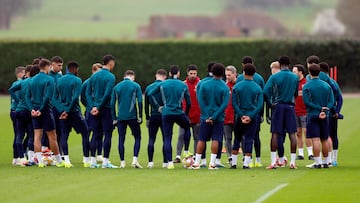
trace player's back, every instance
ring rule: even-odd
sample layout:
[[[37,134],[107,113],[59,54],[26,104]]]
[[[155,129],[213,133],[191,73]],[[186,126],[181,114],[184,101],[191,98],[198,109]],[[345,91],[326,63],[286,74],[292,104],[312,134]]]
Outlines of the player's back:
[[[163,115],[177,115],[182,114],[184,113],[182,109],[182,102],[185,97],[185,94],[189,94],[187,85],[183,82],[181,80],[175,79],[169,79],[163,82],[162,82],[160,86],[160,90],[163,102],[164,102],[164,106]]]
[[[303,86],[303,97],[305,104],[307,108],[307,113],[310,115],[318,115],[321,111],[321,107],[328,107],[330,108],[333,104],[334,100],[332,90],[330,86],[325,82],[318,78],[313,78]],[[309,103],[311,103],[314,105],[309,105]]]
[[[87,88],[91,88],[91,96],[94,102],[94,106],[100,105],[98,104],[101,103],[104,98],[104,96],[109,96],[105,102],[104,100],[105,106],[109,107],[110,105],[110,95],[105,95],[108,88],[112,89],[115,81],[115,76],[107,69],[104,68],[102,69],[91,76],[89,83],[90,86]],[[110,93],[111,95],[111,90]]]
[[[273,93],[271,98],[273,99],[272,103],[283,103],[294,104],[294,97],[296,93],[297,95],[298,83],[298,77],[288,69],[283,69],[285,70],[282,70],[278,73],[271,76],[270,76],[269,80],[265,86],[264,90],[267,96],[269,92]]]
[[[71,73],[67,73],[66,75],[61,77],[57,82],[55,86],[56,86],[56,90],[59,94],[60,97],[54,99],[58,99],[62,105],[66,107],[70,106],[71,103],[75,94],[79,96],[81,89],[81,79]],[[75,109],[80,112],[80,108],[78,100],[75,103]]]
[[[140,103],[142,101],[141,94],[141,89],[139,84],[130,80],[131,79],[124,79],[123,81],[117,84],[114,88],[114,92],[116,97],[117,97],[118,107],[118,112],[119,112],[118,116],[119,120],[123,120],[136,119],[137,117],[136,99],[139,99]],[[136,97],[140,96],[140,98]]]
[[[53,93],[55,85],[54,84],[54,79],[43,72],[41,72],[35,76],[30,80],[29,85],[29,92],[31,92],[31,101],[34,108],[37,109],[41,107],[43,104],[43,106],[52,107],[51,103],[49,100],[45,105],[44,102],[45,98],[52,98]]]

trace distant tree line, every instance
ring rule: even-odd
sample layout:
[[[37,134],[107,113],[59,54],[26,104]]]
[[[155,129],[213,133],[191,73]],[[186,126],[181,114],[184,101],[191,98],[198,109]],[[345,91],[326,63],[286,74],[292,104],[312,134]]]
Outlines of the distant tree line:
[[[0,0],[0,30],[9,29],[10,29],[12,21],[14,17],[23,15],[31,9],[33,8],[37,8],[41,6],[42,0]]]
[[[226,0],[225,3],[225,10],[243,9],[246,8],[256,8],[254,9],[261,8],[283,8],[293,6],[297,6],[299,5],[304,6],[309,4],[309,0]]]

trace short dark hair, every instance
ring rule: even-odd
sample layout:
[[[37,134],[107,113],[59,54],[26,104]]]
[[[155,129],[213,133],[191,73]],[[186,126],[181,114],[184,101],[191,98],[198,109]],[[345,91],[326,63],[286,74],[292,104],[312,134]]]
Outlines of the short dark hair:
[[[39,68],[42,69],[46,67],[46,66],[50,66],[51,62],[47,59],[43,59],[45,58],[41,59],[40,63],[39,64]]]
[[[303,65],[301,64],[297,64],[293,66],[293,68],[297,68],[297,69],[300,73],[301,71],[304,76],[305,74],[305,69]]]
[[[319,76],[320,70],[320,66],[316,64],[312,64],[311,66],[310,64],[309,71],[311,76],[316,76],[314,77]]]
[[[207,72],[211,73],[212,72],[212,68],[215,63],[216,65],[216,62],[212,61],[208,63],[207,68]]]
[[[32,65],[39,65],[40,62],[42,58],[40,57],[33,59]]]
[[[252,76],[255,74],[256,70],[256,68],[253,64],[249,63],[247,64],[245,64],[243,68],[243,73],[244,71],[245,75]]]
[[[329,67],[328,63],[324,62],[320,62],[322,63],[319,63],[320,69],[320,71],[327,73],[329,73],[329,71],[330,67]]]
[[[242,60],[242,63],[245,64],[253,64],[253,58],[250,56],[244,56]]]
[[[68,69],[72,69],[75,68],[75,69],[79,67],[79,64],[75,61],[70,61],[69,63],[68,61],[67,67]]]
[[[51,62],[59,63],[63,63],[63,59],[59,56],[55,56],[51,58]]]
[[[33,65],[27,65],[25,69],[25,73],[30,73],[32,68],[33,68]]]
[[[320,58],[318,56],[314,55],[310,56],[309,56],[306,61],[307,61],[308,64],[319,64],[320,62]]]
[[[167,76],[167,71],[164,69],[158,69],[156,73],[156,74],[164,76]]]
[[[187,68],[187,70],[188,72],[192,70],[196,70],[196,72],[198,68],[197,67],[195,64],[190,64]]]
[[[30,72],[30,77],[32,77],[36,75],[40,72],[40,69],[38,65],[33,65]]]
[[[170,72],[172,76],[176,75],[180,70],[178,66],[176,65],[172,65],[170,68]]]
[[[103,59],[103,64],[106,65],[111,61],[115,61],[115,59],[112,55],[108,54],[104,56]]]
[[[212,68],[211,72],[212,72],[214,76],[220,77],[224,76],[225,72],[225,66],[223,64],[219,63],[215,63]]]
[[[135,76],[135,72],[132,70],[127,70],[126,72],[125,70],[124,76],[129,76],[130,75]]]
[[[282,65],[289,66],[291,63],[290,58],[288,56],[284,55],[285,56],[280,56],[278,60],[278,61],[281,67]]]

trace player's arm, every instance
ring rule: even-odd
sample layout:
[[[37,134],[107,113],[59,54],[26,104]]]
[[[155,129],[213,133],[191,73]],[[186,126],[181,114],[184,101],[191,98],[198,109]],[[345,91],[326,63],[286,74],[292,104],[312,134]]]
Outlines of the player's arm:
[[[21,91],[21,83],[19,82],[17,83],[13,83],[12,85],[8,90],[8,91],[12,97],[16,97],[15,92],[19,91],[20,89]]]
[[[184,91],[184,94],[186,105],[185,113],[188,117],[190,110],[191,105],[190,94],[187,86]]]
[[[304,103],[306,106],[306,107],[314,109],[321,112],[322,108],[321,106],[316,104],[312,102],[310,91],[306,88],[304,86],[303,91],[303,99]]]
[[[55,88],[55,84],[53,80],[49,81],[48,80],[47,84],[45,88],[45,94],[43,102],[41,106],[40,107],[39,111],[42,112],[46,106],[47,106],[49,102],[53,97]]]
[[[206,92],[203,91],[204,88],[200,88],[202,89],[198,89],[200,90],[196,92],[199,106],[202,114],[206,114],[208,113],[207,110],[205,102],[206,96]]]
[[[160,92],[160,85],[155,85],[155,87],[148,92],[148,96],[151,97],[155,96],[156,94]]]
[[[92,89],[94,81],[92,80],[94,80],[93,77],[90,77],[90,78],[86,87],[85,96],[86,96],[86,100],[87,104],[86,102],[87,108],[88,106],[90,110],[91,109],[94,107],[94,102],[92,96]]]
[[[64,107],[61,103],[60,98],[61,100],[60,95],[60,94],[57,86],[55,86],[53,97],[52,101],[55,108],[61,113],[64,111]]]
[[[261,110],[263,106],[263,103],[264,101],[262,92],[259,92],[257,95],[256,100],[253,102],[256,102],[256,108],[252,111],[250,112],[248,116],[252,119],[250,120],[254,120]]]
[[[115,78],[113,75],[110,79],[110,76],[109,79],[106,83],[106,85],[104,95],[100,100],[99,107],[98,105],[98,110],[99,110],[104,106],[106,101],[108,101],[111,97],[112,91],[115,84]]]
[[[329,91],[328,97],[328,101],[327,105],[328,109],[330,109],[335,105],[334,94],[333,95],[332,91]]]
[[[138,118],[142,120],[143,103],[142,100],[142,92],[140,86],[141,85],[137,85],[136,92],[137,97],[138,109]]]
[[[272,97],[273,89],[272,91],[273,85],[273,81],[271,76],[268,81],[265,85],[263,91],[264,97],[267,103],[271,105],[272,105],[271,101],[270,100]]]
[[[217,120],[220,115],[223,114],[229,102],[229,88],[226,86],[223,91],[221,95],[222,95],[223,101],[221,106],[217,109],[212,116],[213,119],[211,120]]]
[[[145,107],[145,112],[146,120],[149,120],[150,118],[150,113],[148,112],[150,112],[149,108],[150,110],[150,105],[148,93],[148,89],[146,89],[145,92],[144,96],[145,104],[144,109]]]
[[[86,107],[87,106],[86,93],[86,88],[87,84],[86,86],[85,81],[81,86],[81,91],[80,96],[81,94],[80,99],[81,103]]]
[[[26,104],[28,108],[29,112],[30,111],[34,109],[31,99],[32,95],[32,93],[29,87],[30,86],[30,82],[27,86],[28,91],[26,91],[25,98]]]
[[[110,102],[111,112],[112,118],[113,120],[117,120],[116,111],[116,102],[118,98],[117,96],[116,89],[115,87],[112,92]]]
[[[81,93],[81,83],[80,79],[79,79],[76,84],[72,91],[73,91],[72,99],[70,105],[64,110],[68,113],[73,110],[73,109],[75,105],[79,100],[79,97]]]

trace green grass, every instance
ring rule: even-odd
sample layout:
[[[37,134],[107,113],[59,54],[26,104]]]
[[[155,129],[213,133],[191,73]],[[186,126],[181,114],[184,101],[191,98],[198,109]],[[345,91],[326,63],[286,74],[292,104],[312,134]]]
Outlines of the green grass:
[[[0,39],[8,38],[35,39],[52,38],[101,39],[135,39],[137,34],[137,26],[147,24],[151,15],[167,14],[190,15],[216,15],[222,12],[224,4],[218,0],[206,0],[208,1],[194,0],[171,1],[165,0],[143,0],[140,5],[139,1],[119,0],[108,0],[104,1],[88,0],[76,0],[78,1],[66,0],[59,1],[53,0],[45,0],[41,8],[31,11],[27,14],[21,17],[16,18],[12,25],[10,30],[0,30]],[[306,33],[311,29],[315,16],[316,11],[325,7],[335,7],[338,0],[331,0],[327,1],[317,0],[311,0],[314,6],[289,8],[280,10],[266,10],[262,12],[268,13],[283,23],[289,29]],[[101,21],[97,22],[91,20],[94,15],[101,16]]]
[[[11,165],[12,153],[12,143],[13,135],[8,111],[9,97],[3,96],[0,100],[0,120],[2,124],[0,142],[0,194],[2,202],[94,202],[98,201],[107,202],[182,202],[186,201],[199,202],[254,202],[262,195],[283,183],[289,184],[269,198],[266,202],[358,202],[357,194],[360,189],[360,172],[360,156],[358,149],[360,126],[355,123],[360,112],[358,106],[360,98],[345,99],[343,111],[346,119],[339,122],[339,136],[340,142],[339,167],[329,169],[313,170],[304,167],[311,161],[297,161],[298,169],[294,171],[287,168],[269,171],[264,168],[258,168],[245,171],[241,169],[236,170],[222,169],[218,171],[210,171],[206,169],[195,171],[183,169],[180,165],[176,165],[175,170],[169,171],[161,168],[161,142],[158,138],[155,150],[155,161],[156,167],[152,169],[133,169],[129,167],[125,169],[88,169],[82,168],[81,141],[80,136],[72,133],[70,137],[70,156],[75,167],[70,169],[51,167],[42,169],[35,167],[15,167]],[[261,133],[262,145],[262,158],[264,166],[269,164],[269,128],[268,124],[263,124]],[[146,148],[148,134],[144,123],[143,125],[141,149],[139,159],[143,166],[147,166],[147,152]],[[117,132],[113,132],[111,159],[114,164],[119,165],[119,158],[117,150]],[[126,159],[128,166],[132,158],[132,146],[134,142],[131,136],[127,133],[126,148]],[[285,153],[289,158],[289,144],[286,143]],[[223,156],[224,164],[227,158]]]

